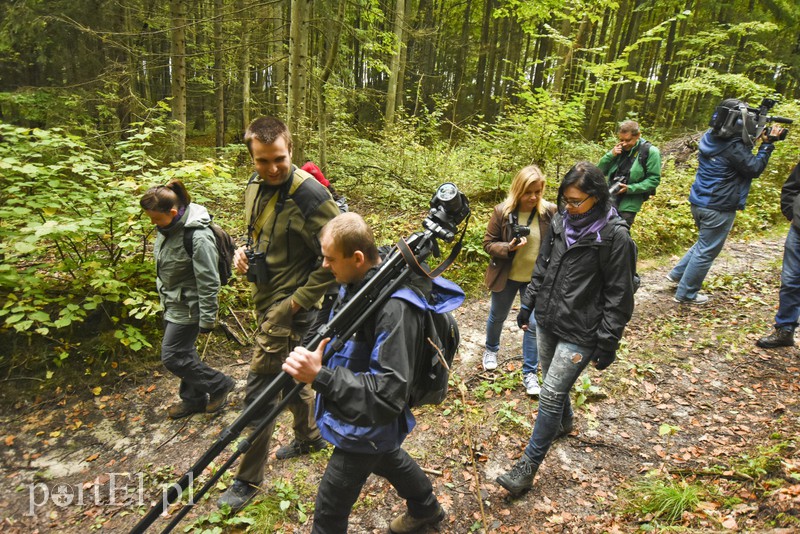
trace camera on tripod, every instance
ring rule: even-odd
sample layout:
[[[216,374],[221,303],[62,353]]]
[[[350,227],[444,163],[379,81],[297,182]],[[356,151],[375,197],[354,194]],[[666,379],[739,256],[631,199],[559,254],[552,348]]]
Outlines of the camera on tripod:
[[[248,262],[248,269],[246,275],[248,281],[259,285],[263,285],[267,283],[269,279],[269,273],[266,262],[266,252],[257,252],[250,248],[245,250],[245,255]]]
[[[746,103],[735,99],[727,99],[716,107],[709,123],[713,133],[718,137],[729,138],[740,136],[747,145],[752,146],[755,142],[764,132],[769,130],[770,123],[793,124],[793,119],[777,116],[769,116],[768,112],[776,103],[774,99],[764,98],[758,108],[748,107]],[[769,135],[767,139],[771,142],[785,139],[788,133],[788,129],[782,127],[778,135]]]

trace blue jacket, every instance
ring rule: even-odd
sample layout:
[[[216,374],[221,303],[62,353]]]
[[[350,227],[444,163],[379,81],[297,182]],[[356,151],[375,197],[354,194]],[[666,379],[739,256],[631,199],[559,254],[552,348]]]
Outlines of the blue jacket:
[[[317,393],[315,417],[321,434],[327,441],[348,452],[380,454],[398,449],[415,425],[415,419],[409,408],[410,381],[414,374],[414,364],[423,347],[424,316],[420,310],[431,309],[437,312],[452,311],[464,301],[464,293],[455,283],[437,277],[433,281],[438,299],[430,304],[411,289],[403,288],[394,293],[375,317],[369,318],[359,331],[353,336],[329,359],[312,384]],[[341,287],[339,305],[359,290],[366,280],[356,286]],[[423,280],[422,292],[427,295],[431,292],[430,282]]]
[[[690,192],[689,201],[697,206],[723,212],[727,211],[744,210],[752,180],[760,175],[765,169],[774,148],[772,143],[762,143],[754,157],[740,137],[722,139],[714,135],[708,130],[701,139],[698,153],[699,164],[694,182]]]

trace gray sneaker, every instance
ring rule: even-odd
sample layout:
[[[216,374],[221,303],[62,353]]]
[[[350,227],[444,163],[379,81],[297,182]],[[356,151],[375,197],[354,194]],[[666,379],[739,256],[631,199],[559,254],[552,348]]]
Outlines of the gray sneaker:
[[[536,373],[526,373],[523,377],[523,383],[525,387],[527,394],[531,396],[538,397],[541,391],[537,375]]]
[[[497,367],[497,359],[498,351],[491,351],[487,349],[484,352],[482,362],[484,370],[495,370]]]
[[[218,507],[222,508],[226,504],[230,506],[232,513],[236,513],[246,506],[249,501],[257,494],[258,488],[244,481],[235,478],[233,483],[220,497],[217,502]]]
[[[700,305],[704,305],[709,301],[709,297],[706,295],[698,293],[694,299],[689,299],[685,298],[681,299],[677,297],[673,297],[674,301],[681,304]]]
[[[668,272],[665,276],[665,277],[669,284],[673,285],[677,285],[680,283],[680,279],[673,278],[673,276]]]

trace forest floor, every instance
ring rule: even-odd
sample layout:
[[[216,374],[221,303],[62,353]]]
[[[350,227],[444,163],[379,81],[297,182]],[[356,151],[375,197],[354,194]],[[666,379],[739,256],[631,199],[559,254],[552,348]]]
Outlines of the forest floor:
[[[675,304],[665,274],[672,259],[638,267],[643,281],[617,362],[603,373],[590,368],[574,391],[577,431],[553,445],[531,491],[513,500],[493,480],[517,460],[530,434],[538,405],[520,385],[520,337],[512,311],[504,331],[499,370],[484,373],[480,361],[489,297],[468,301],[458,312],[463,343],[454,368],[455,386],[442,406],[423,408],[404,447],[426,468],[448,516],[438,530],[445,533],[620,532],[677,530],[684,532],[736,531],[780,533],[800,531],[800,361],[797,348],[761,350],[753,342],[770,329],[776,305],[782,242],[778,237],[747,243],[729,241],[707,280],[708,305],[697,307]],[[207,351],[207,361],[238,379],[229,407],[219,416],[196,415],[176,422],[166,418],[165,408],[177,398],[177,379],[155,366],[146,372],[129,374],[113,386],[94,393],[67,387],[48,394],[27,394],[18,382],[5,382],[0,393],[0,451],[0,530],[7,532],[127,532],[146,511],[150,500],[160,498],[160,484],[175,482],[240,413],[248,351],[215,336]],[[234,531],[251,525],[254,532],[309,532],[315,492],[329,453],[323,452],[287,461],[270,460],[262,494],[234,519],[216,513],[216,497],[232,479],[229,472],[177,527],[181,530]],[[383,479],[371,477],[352,513],[350,533],[386,532],[390,519],[403,510],[403,503]],[[696,489],[698,501],[671,521],[637,502],[672,479],[675,489]],[[283,413],[276,428],[273,450],[291,440],[291,420]],[[160,518],[152,528],[163,529],[168,520]]]

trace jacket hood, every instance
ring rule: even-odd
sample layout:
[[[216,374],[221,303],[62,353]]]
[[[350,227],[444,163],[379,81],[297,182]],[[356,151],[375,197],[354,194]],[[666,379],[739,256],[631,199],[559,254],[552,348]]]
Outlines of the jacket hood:
[[[731,145],[741,140],[739,137],[727,138],[720,138],[712,134],[710,129],[701,138],[699,146],[699,150],[705,157],[712,157],[717,155],[726,149]]]
[[[210,225],[211,221],[211,217],[205,207],[194,203],[190,203],[184,215],[185,225],[186,228],[191,228],[206,227]]]

